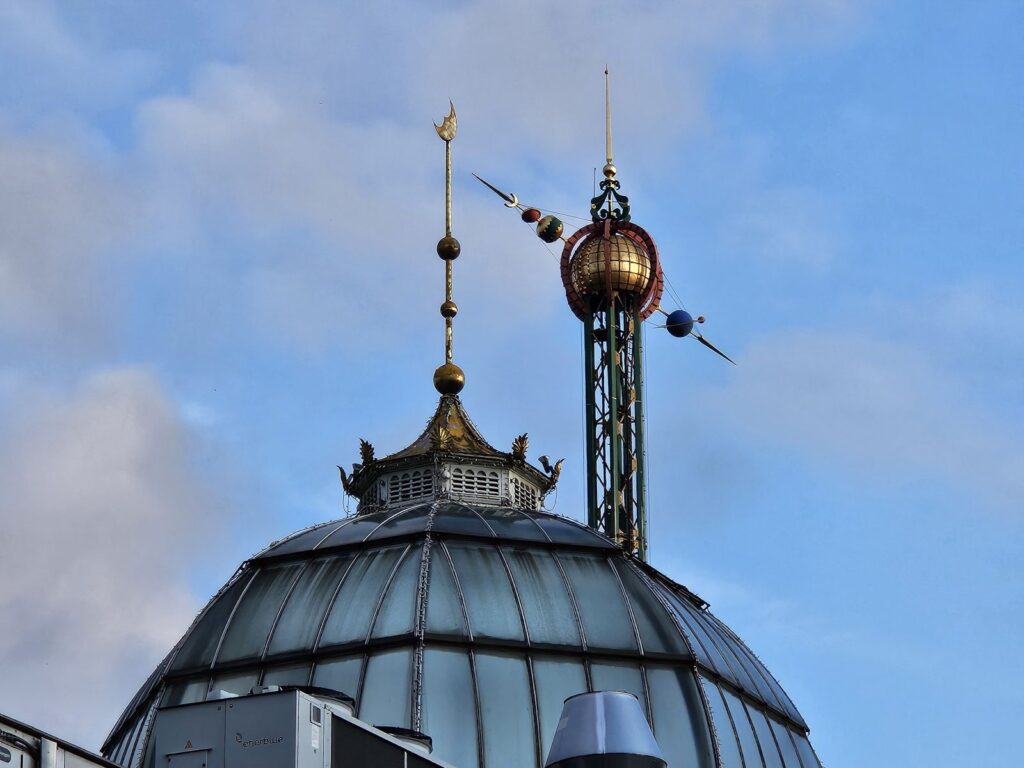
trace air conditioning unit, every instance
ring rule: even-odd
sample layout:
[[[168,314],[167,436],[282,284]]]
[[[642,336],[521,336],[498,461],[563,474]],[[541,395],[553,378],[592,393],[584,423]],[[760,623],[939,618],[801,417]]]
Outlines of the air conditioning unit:
[[[205,702],[163,708],[157,711],[154,727],[155,765],[168,768],[446,768],[452,767],[430,756],[430,740],[422,734],[397,728],[386,731],[357,719],[352,713],[351,700],[345,695],[268,686],[245,696],[219,698],[215,693]]]

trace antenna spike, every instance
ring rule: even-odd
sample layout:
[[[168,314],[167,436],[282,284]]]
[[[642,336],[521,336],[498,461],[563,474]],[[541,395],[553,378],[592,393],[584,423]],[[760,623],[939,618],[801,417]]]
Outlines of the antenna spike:
[[[605,77],[605,108],[606,116],[606,158],[608,166],[613,166],[613,151],[612,130],[611,107],[609,70],[607,64],[604,71]]]

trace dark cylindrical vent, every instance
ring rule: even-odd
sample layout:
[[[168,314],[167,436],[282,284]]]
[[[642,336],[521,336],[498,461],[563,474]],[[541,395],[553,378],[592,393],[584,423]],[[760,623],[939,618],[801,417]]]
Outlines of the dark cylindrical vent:
[[[666,768],[667,763],[657,743],[637,698],[631,694],[622,692],[596,692],[577,695],[566,699],[544,768]]]

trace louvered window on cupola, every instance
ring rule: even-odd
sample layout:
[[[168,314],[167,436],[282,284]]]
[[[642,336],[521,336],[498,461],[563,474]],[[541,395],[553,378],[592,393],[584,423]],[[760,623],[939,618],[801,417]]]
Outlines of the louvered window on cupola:
[[[498,471],[479,468],[463,467],[455,467],[452,469],[451,492],[454,498],[470,498],[495,502],[500,502],[502,497],[501,488],[501,479]]]
[[[434,490],[434,480],[432,471],[429,469],[405,471],[391,475],[388,482],[388,503],[393,504],[416,499],[432,495]]]
[[[539,506],[539,492],[535,487],[514,475],[510,476],[510,493],[512,505],[517,508],[530,509],[537,509]]]

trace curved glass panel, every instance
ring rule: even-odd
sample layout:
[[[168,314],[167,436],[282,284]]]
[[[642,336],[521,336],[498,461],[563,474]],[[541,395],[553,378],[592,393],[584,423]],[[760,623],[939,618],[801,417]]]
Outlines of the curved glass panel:
[[[257,683],[258,671],[247,671],[227,674],[214,677],[210,687],[210,691],[225,691],[240,695],[248,694]]]
[[[748,690],[754,690],[753,683],[731,655],[727,659],[719,645],[721,641],[714,639],[709,635],[701,610],[684,599],[666,590],[662,594],[665,594],[671,607],[684,628],[689,632],[694,649],[702,663],[739,687]]]
[[[209,689],[209,677],[204,677],[199,679],[179,682],[172,685],[166,689],[160,702],[160,706],[170,706],[200,702],[204,700]]]
[[[360,655],[339,658],[317,664],[314,671],[312,684],[318,686],[339,691],[355,698],[358,694],[359,680],[364,656]]]
[[[461,602],[447,556],[439,543],[435,543],[432,547],[430,558],[430,575],[429,590],[427,594],[427,632],[440,634],[464,636],[468,636]]]
[[[286,554],[311,550],[324,538],[341,526],[351,522],[352,518],[342,521],[331,521],[317,526],[283,541],[279,544],[270,548],[260,554],[259,558],[264,558]]]
[[[142,765],[146,768],[155,768],[155,740],[151,738],[148,741],[146,752]]]
[[[547,756],[560,718],[564,701],[571,696],[588,691],[584,666],[579,660],[556,657],[534,657],[532,661],[542,741],[541,750],[543,758]]]
[[[555,516],[536,513],[520,512],[533,518],[553,542],[611,549],[618,549],[613,543],[588,528],[568,519]]]
[[[249,587],[242,596],[228,627],[217,658],[217,664],[249,658],[257,659],[261,657],[274,621],[301,565],[291,564],[262,568],[254,577]]]
[[[312,649],[325,613],[342,577],[352,560],[350,556],[316,561],[310,564],[301,576],[288,598],[271,640],[268,653],[273,654]]]
[[[451,543],[446,546],[452,559],[464,597],[471,630],[475,638],[524,640],[520,615],[504,565],[497,548],[479,545]]]
[[[139,726],[138,720],[130,730],[123,734],[119,740],[115,744],[111,752],[111,761],[124,765],[124,754],[130,741],[130,737],[133,731]],[[4,755],[6,763],[9,759],[6,754]],[[23,764],[24,760],[23,757],[18,761]]]
[[[116,763],[123,765],[125,764],[124,758],[124,754],[130,742],[132,731],[128,731],[116,742],[111,752],[111,760]],[[4,758],[6,763],[9,759],[5,753]],[[137,728],[139,724],[137,722],[133,728]],[[23,757],[18,761],[23,763],[24,759]]]
[[[475,691],[470,669],[468,652],[427,648],[424,653],[422,692],[422,706],[423,720],[421,730],[434,740],[434,756],[459,767],[474,768],[478,765]]]
[[[664,607],[657,599],[632,566],[624,559],[615,558],[611,561],[621,577],[640,635],[644,653],[668,653],[690,657],[691,655],[678,629]]]
[[[715,762],[707,721],[694,674],[690,670],[658,665],[647,665],[646,669],[654,720],[653,727],[656,738],[671,766],[699,766],[703,768],[713,768]]]
[[[395,514],[394,510],[386,512],[377,512],[356,517],[346,524],[329,535],[316,549],[323,550],[338,546],[360,542],[382,523]]]
[[[487,513],[486,518],[487,523],[499,538],[524,541],[548,542],[549,539],[541,528],[529,517],[518,511],[507,509],[500,509]]]
[[[488,538],[493,538],[493,533],[475,512],[465,506],[452,503],[439,505],[432,527],[433,532],[460,534]]]
[[[764,764],[762,760],[758,743],[744,705],[739,698],[725,688],[721,688],[722,697],[726,703],[733,720],[741,747],[743,757],[747,768],[763,768]]]
[[[767,688],[770,693],[765,698],[765,702],[776,707],[778,711],[787,715],[796,722],[802,725],[806,725],[790,699],[767,668],[735,633],[716,617],[709,615],[719,633],[731,639],[731,646],[736,654],[741,656],[747,660],[749,666],[755,671],[758,678]]]
[[[225,590],[223,594],[213,602],[183,643],[170,668],[172,670],[178,670],[210,666],[225,625],[243,589],[251,577],[251,573],[241,577]]]
[[[732,721],[718,686],[714,683],[702,678],[701,679],[711,712],[719,747],[720,760],[722,768],[743,768],[743,763],[736,735]]]
[[[793,733],[793,737],[797,747],[798,752],[800,756],[803,768],[821,768],[820,762],[806,737]]]
[[[310,673],[310,664],[304,664],[290,665],[272,668],[266,670],[261,685],[304,685],[308,684]]]
[[[602,556],[562,552],[557,555],[570,582],[580,613],[588,648],[601,648],[637,650],[632,621],[624,603],[618,581],[612,572],[606,558]]]
[[[746,709],[752,723],[761,748],[761,752],[766,768],[783,768],[782,758],[764,714],[756,708],[747,704]]]
[[[737,636],[730,632],[710,613],[704,612],[703,617],[709,632],[713,633],[724,653],[728,653],[730,660],[736,659],[734,663],[741,667],[752,682],[755,690],[763,702],[782,712],[786,711],[774,690],[768,683],[769,674],[747,649]]]
[[[395,726],[407,728],[411,727],[410,706],[412,669],[411,660],[411,652],[407,647],[383,652],[369,657],[358,708],[358,718],[373,725]]]
[[[367,541],[374,541],[386,538],[391,538],[419,533],[425,531],[431,510],[432,504],[419,504],[406,509],[396,516],[389,519],[367,537]]]
[[[388,637],[411,633],[413,628],[418,583],[421,569],[422,547],[418,545],[409,548],[393,578],[378,612],[372,633],[373,638]]]
[[[519,656],[499,654],[477,653],[475,659],[484,737],[485,765],[489,768],[497,768],[534,765],[537,760],[531,691],[525,659]]]
[[[137,763],[142,758],[141,749],[141,745],[144,741],[147,724],[145,717],[139,719],[139,727],[133,735],[131,743],[127,747],[124,759],[125,766]],[[71,764],[69,760],[67,764]]]
[[[594,662],[590,663],[593,691],[621,691],[633,694],[638,700],[645,714],[650,718],[650,712],[644,687],[643,678],[638,664],[626,662]]]
[[[365,640],[369,633],[370,624],[379,599],[399,557],[404,551],[405,547],[388,547],[367,551],[359,556],[349,569],[328,616],[319,645],[321,647]]]
[[[784,763],[787,768],[801,768],[801,762],[794,743],[790,736],[790,730],[775,720],[769,717],[768,720],[783,758]]]
[[[114,752],[114,761],[126,765],[130,763],[130,759],[133,755],[133,749],[145,721],[145,717],[140,717],[129,730],[125,733]],[[23,762],[23,757],[19,762]]]
[[[531,643],[581,646],[581,641],[575,613],[558,566],[549,552],[520,549],[505,549],[504,552],[523,607]]]

